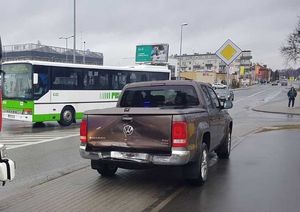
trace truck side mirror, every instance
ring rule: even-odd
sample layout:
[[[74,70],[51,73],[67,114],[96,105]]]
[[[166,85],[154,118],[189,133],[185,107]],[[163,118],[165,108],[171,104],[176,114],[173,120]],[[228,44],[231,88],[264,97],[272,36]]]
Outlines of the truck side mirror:
[[[233,105],[232,101],[228,100],[226,100],[223,105],[223,108],[226,109],[230,109],[234,106]]]

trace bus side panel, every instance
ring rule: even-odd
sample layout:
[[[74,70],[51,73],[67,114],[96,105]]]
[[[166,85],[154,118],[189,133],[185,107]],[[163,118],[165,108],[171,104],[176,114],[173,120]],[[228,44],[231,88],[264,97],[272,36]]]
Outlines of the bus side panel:
[[[38,100],[35,101],[34,108],[33,122],[56,121],[58,121],[60,118],[60,111],[58,111],[56,106],[51,104],[51,91],[50,91],[47,93]]]
[[[112,107],[116,106],[117,101],[119,96],[121,92],[120,90],[105,90],[101,91],[97,90],[73,90],[75,91],[67,90],[66,91],[60,90],[52,90],[51,93],[51,100],[52,110],[56,110],[59,114],[61,112],[64,106],[69,105],[75,109],[76,113],[76,119],[82,119],[84,111],[88,110]]]
[[[96,90],[78,90],[74,91],[68,90],[65,91],[61,90],[51,90],[49,92],[37,101],[35,101],[34,113],[33,122],[54,121],[60,120],[60,116],[61,112],[65,106],[70,106],[74,108],[76,113],[75,116],[76,119],[82,119],[84,111],[103,108],[115,107],[119,96],[121,91],[111,90],[98,91]]]

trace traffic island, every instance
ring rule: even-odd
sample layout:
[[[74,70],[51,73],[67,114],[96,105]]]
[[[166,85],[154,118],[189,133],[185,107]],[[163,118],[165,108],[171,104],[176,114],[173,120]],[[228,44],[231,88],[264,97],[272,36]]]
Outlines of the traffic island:
[[[300,115],[300,92],[298,92],[298,94],[295,100],[295,104],[294,107],[288,107],[288,99],[281,101],[270,102],[266,104],[252,108],[253,111],[271,113],[281,114],[296,115]]]

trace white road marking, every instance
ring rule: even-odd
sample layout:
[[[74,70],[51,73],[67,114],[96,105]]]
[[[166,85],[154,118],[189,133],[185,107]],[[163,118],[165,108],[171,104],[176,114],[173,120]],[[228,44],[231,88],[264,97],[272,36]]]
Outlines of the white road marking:
[[[55,141],[68,138],[72,137],[79,136],[79,134],[74,134],[76,135],[70,135],[62,137],[58,137],[50,139],[38,141],[36,142],[28,142],[21,144],[17,146],[13,146],[13,147],[8,146],[7,149],[13,149],[29,146],[39,144],[48,142]],[[79,139],[78,142],[79,144]],[[13,144],[12,142],[11,144]]]
[[[22,141],[25,142],[29,141],[27,142],[32,141],[39,141],[42,139],[29,139],[31,140],[27,139],[16,139],[13,138],[9,139],[2,139],[1,138],[0,143],[7,142],[9,142],[10,141],[14,143],[19,141],[20,142]]]
[[[184,189],[184,187],[181,187],[177,189],[174,193],[164,200],[154,208],[150,211],[153,212],[157,212],[159,211],[165,206],[179,195]]]
[[[264,90],[253,94],[249,96],[247,96],[241,99],[234,101],[236,103],[246,99],[250,97],[253,97],[266,91]]]
[[[5,144],[8,150],[9,149],[14,149],[27,146],[43,143],[49,142],[72,137],[79,136],[79,129],[75,129],[77,130],[63,131],[59,131],[43,132],[31,134],[4,134],[0,135],[0,144]]]
[[[282,91],[281,90],[276,93],[272,95],[265,98],[264,101],[264,102],[268,102],[276,97],[281,94]]]

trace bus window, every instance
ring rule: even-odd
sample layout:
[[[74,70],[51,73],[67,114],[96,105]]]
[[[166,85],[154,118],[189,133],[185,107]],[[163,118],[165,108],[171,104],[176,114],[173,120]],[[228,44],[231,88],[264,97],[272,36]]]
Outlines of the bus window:
[[[118,77],[118,73],[113,72],[111,73],[112,85],[112,90],[119,90],[120,88],[119,89]]]
[[[33,91],[34,99],[36,100],[43,96],[45,94],[49,91],[49,81],[48,68],[46,67],[39,66],[35,66],[34,69],[34,74],[37,74],[38,76],[37,84],[33,84]]]
[[[105,72],[100,71],[99,76],[99,82],[98,89],[109,90],[109,73],[108,75],[107,71],[103,71]]]
[[[81,77],[81,71],[75,69],[67,70],[66,68],[56,67],[52,67],[52,89],[55,90],[77,90],[81,89],[80,79]]]

